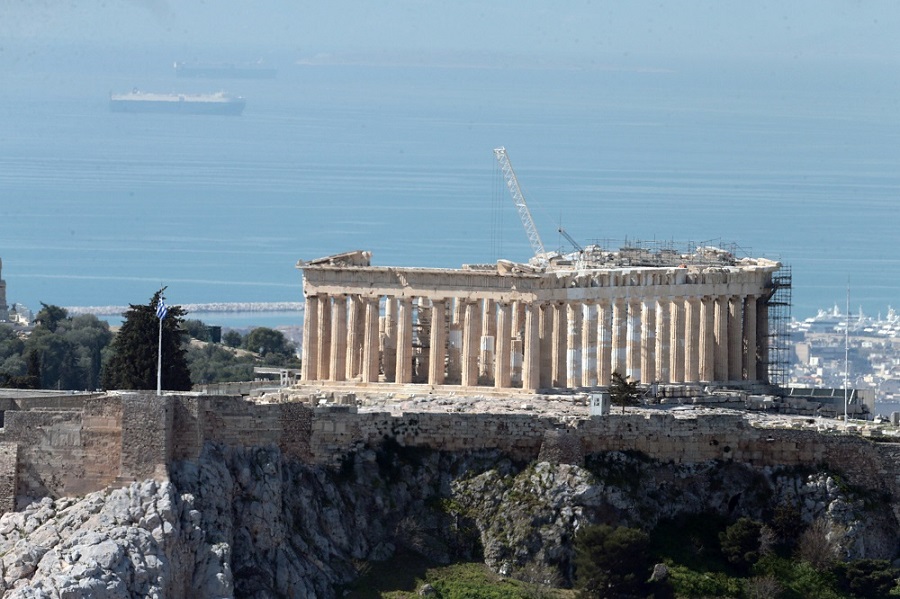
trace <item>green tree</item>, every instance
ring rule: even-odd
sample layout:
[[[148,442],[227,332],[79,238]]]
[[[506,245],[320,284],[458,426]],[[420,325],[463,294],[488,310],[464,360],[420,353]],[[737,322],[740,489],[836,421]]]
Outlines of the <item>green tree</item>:
[[[234,352],[215,344],[210,343],[205,345],[189,347],[186,354],[191,374],[191,379],[196,384],[206,384],[223,382],[253,381],[254,369],[258,359],[250,355],[237,356]]]
[[[760,557],[760,544],[762,523],[743,516],[724,531],[718,534],[722,551],[728,561],[736,566],[740,571],[747,573]]]
[[[52,330],[42,325],[37,326],[27,340],[25,347],[26,352],[36,352],[39,357],[40,367],[40,388],[47,389],[83,389],[82,378],[73,355],[77,349],[61,335],[55,332],[58,323],[54,323],[54,329]]]
[[[621,526],[616,528],[607,525],[585,526],[578,533],[575,540],[575,572],[577,584],[585,598],[611,599],[643,596],[650,573],[649,548],[650,543],[649,536],[640,530]]]
[[[68,317],[68,312],[63,308],[58,306],[41,303],[42,308],[35,317],[35,321],[38,325],[43,327],[53,333],[56,329],[58,324]]]
[[[26,365],[22,355],[24,350],[24,343],[18,336],[13,328],[8,325],[0,325],[0,381],[4,375],[8,377],[21,375],[25,373]]]
[[[110,389],[154,390],[157,385],[157,371],[158,339],[160,322],[156,315],[158,303],[164,300],[164,287],[154,294],[148,305],[130,305],[121,328],[113,340],[111,355],[104,368],[102,378],[102,387]],[[162,322],[162,383],[164,388],[170,390],[190,390],[192,385],[184,350],[182,346],[184,310],[177,306],[171,306]]]
[[[209,332],[206,324],[197,319],[186,319],[183,324],[184,332],[190,337],[202,341],[209,341]]]
[[[243,337],[238,331],[230,330],[223,334],[222,340],[223,344],[229,347],[236,348],[241,347],[243,341]]]
[[[243,342],[244,347],[250,351],[258,353],[264,357],[270,354],[275,354],[284,358],[291,358],[294,354],[294,346],[286,338],[282,332],[266,327],[257,327],[247,334]]]
[[[80,384],[72,388],[89,389],[99,388],[102,369],[103,353],[111,341],[113,336],[107,323],[92,315],[86,314],[67,319],[59,324],[57,328],[57,334],[62,335],[63,339],[70,344],[74,355],[71,359],[78,374]]]
[[[614,405],[621,406],[624,414],[626,406],[640,405],[640,398],[639,381],[630,381],[628,376],[624,377],[618,372],[613,372],[609,389],[610,399]]]

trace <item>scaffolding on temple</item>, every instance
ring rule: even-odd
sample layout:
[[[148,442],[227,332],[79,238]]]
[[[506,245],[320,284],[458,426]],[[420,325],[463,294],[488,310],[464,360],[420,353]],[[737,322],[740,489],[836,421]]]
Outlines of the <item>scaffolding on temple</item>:
[[[791,306],[792,274],[790,265],[782,265],[780,269],[772,275],[771,285],[772,293],[768,301],[769,330],[768,337],[768,373],[769,383],[780,388],[785,388],[790,374],[791,355],[792,347],[789,336],[789,326],[791,318]]]

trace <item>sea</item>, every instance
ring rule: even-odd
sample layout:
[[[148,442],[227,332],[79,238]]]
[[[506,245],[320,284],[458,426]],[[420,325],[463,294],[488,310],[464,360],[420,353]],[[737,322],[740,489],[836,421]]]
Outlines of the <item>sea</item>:
[[[234,51],[203,55],[169,48],[110,48],[92,44],[28,47],[20,44],[0,47],[0,256],[8,301],[37,310],[41,303],[70,306],[142,304],[163,286],[168,304],[227,302],[301,302],[302,280],[296,262],[356,249],[371,250],[375,265],[449,267],[507,259],[525,262],[533,253],[511,198],[503,187],[492,149],[505,146],[546,249],[573,250],[560,228],[580,244],[728,245],[742,255],[772,257],[791,267],[793,316],[801,318],[846,301],[872,316],[900,303],[900,84],[896,64],[858,58],[827,60],[775,57],[720,58],[618,57],[541,60],[471,55],[463,57],[323,58],[292,51],[266,54],[266,65],[279,69],[274,79],[176,79],[173,63],[180,60],[254,60]],[[109,94],[136,90],[186,93],[225,92],[246,98],[242,116],[123,114],[109,111]],[[276,316],[294,324],[297,313]]]

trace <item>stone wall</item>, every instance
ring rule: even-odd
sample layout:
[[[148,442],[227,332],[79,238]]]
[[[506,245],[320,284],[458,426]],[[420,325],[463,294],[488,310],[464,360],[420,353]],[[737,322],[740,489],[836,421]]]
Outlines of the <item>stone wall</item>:
[[[122,422],[121,427],[121,466],[119,475],[121,482],[129,482],[153,478],[157,480],[167,480],[167,467],[173,456],[173,423],[174,409],[172,399],[149,394],[135,394],[121,397]]]
[[[123,417],[122,403],[111,398],[88,400],[83,407],[81,440],[84,450],[84,477],[72,488],[68,490],[69,493],[78,495],[102,488],[115,482],[119,475],[122,456]]]
[[[17,494],[17,477],[18,445],[14,443],[0,443],[0,514],[15,509],[15,498]]]
[[[81,411],[68,410],[64,411],[5,411],[3,432],[0,436],[0,442],[15,443],[18,447],[17,483],[19,493],[34,497],[49,496],[58,497],[81,489],[85,473],[84,447],[82,441],[83,415]]]
[[[566,420],[530,414],[410,413],[394,416],[386,412],[359,412],[352,406],[315,407],[299,402],[260,404],[239,397],[183,395],[158,396],[135,393],[84,400],[81,409],[8,410],[0,434],[0,509],[8,509],[17,493],[28,497],[78,495],[129,481],[147,479],[166,480],[171,461],[196,459],[207,441],[240,447],[277,446],[284,455],[310,463],[335,467],[350,452],[391,439],[402,445],[447,451],[498,450],[519,461],[539,459],[578,464],[585,454],[615,450],[640,452],[652,458],[675,463],[705,462],[710,460],[735,461],[759,466],[828,464],[844,472],[849,483],[895,493],[900,487],[897,464],[900,459],[900,445],[873,441],[855,436],[829,435],[810,430],[755,428],[740,413],[691,417],[670,412],[615,414]]]

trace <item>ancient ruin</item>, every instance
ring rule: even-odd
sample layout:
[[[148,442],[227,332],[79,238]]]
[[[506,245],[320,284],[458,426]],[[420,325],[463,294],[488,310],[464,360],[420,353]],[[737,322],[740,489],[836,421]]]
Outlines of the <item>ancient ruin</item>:
[[[306,307],[303,336],[302,377],[306,382],[353,382],[361,385],[418,384],[524,390],[567,389],[608,385],[613,371],[645,383],[676,384],[719,383],[741,386],[770,383],[770,306],[778,288],[779,262],[761,258],[736,258],[731,251],[703,246],[687,252],[625,248],[612,252],[591,245],[572,255],[542,254],[525,264],[502,261],[450,269],[371,266],[371,252],[357,251],[297,263],[303,272]]]

